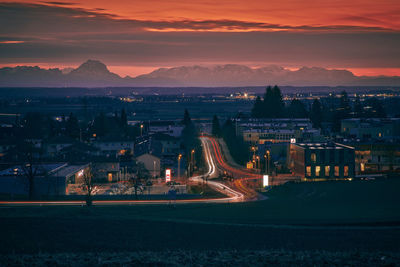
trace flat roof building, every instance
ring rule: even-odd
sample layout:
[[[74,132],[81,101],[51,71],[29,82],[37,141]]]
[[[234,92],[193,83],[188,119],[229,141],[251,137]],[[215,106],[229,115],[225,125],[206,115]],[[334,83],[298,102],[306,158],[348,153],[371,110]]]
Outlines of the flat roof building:
[[[89,168],[89,164],[81,165],[70,165],[66,163],[53,163],[51,164],[41,164],[33,165],[32,169],[35,174],[33,180],[34,196],[37,197],[68,195],[68,184],[78,184],[82,183],[83,175]],[[21,166],[14,166],[14,167],[0,171],[0,194],[4,195],[21,196],[27,196],[29,191],[29,184],[27,171]]]
[[[291,169],[292,173],[306,179],[333,179],[354,178],[355,174],[355,163],[354,148],[346,145],[335,143],[291,143],[288,160],[288,168]]]

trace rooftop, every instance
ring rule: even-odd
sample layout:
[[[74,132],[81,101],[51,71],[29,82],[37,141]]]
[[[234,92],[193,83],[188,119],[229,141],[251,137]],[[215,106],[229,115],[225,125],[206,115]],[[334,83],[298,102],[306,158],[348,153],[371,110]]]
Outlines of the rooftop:
[[[337,143],[329,142],[325,143],[298,143],[292,144],[303,148],[306,149],[354,149],[354,147],[352,147],[345,145]]]
[[[37,175],[51,174],[68,165],[65,163],[53,163],[51,164],[47,164],[33,165],[33,168]],[[23,166],[13,166],[13,167],[0,171],[0,176],[6,176],[23,175],[26,173],[25,172],[22,167]]]

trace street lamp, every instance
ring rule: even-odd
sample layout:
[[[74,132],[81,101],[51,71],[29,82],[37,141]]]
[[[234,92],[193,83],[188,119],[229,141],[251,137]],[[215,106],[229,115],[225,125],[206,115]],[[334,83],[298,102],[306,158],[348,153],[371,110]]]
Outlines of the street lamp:
[[[266,174],[267,170],[267,156],[268,155],[264,154],[264,171]]]
[[[156,176],[156,161],[153,161],[153,178],[157,177]]]
[[[142,137],[142,133],[144,125],[142,123],[140,126],[141,134]]]
[[[194,155],[195,151],[196,150],[192,149],[191,154],[191,169],[192,173],[194,169]]]
[[[253,152],[253,161],[255,158],[255,154],[256,148],[257,147],[253,146],[251,148]]]
[[[178,179],[180,179],[180,161],[182,157],[182,154],[179,154],[178,159]]]
[[[261,172],[260,163],[260,157],[258,156],[256,156],[257,162],[257,168],[260,169],[260,173]]]

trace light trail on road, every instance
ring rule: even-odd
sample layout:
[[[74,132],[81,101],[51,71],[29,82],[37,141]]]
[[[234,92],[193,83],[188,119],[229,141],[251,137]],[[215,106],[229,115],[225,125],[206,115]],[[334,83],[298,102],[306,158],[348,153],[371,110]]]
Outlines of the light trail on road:
[[[190,178],[193,182],[194,181],[204,182],[204,178],[207,177],[214,178],[216,174],[216,166],[213,159],[210,148],[210,143],[212,143],[211,139],[205,137],[201,137],[200,139],[202,143],[204,151],[206,161],[209,167],[208,172],[204,175],[194,177]],[[235,202],[244,201],[244,195],[219,182],[213,181],[208,180],[207,183],[210,187],[219,192],[226,195],[231,197],[220,199],[226,202]]]
[[[219,145],[215,138],[209,137],[201,137],[206,138],[212,143],[214,154],[220,167],[225,170],[235,175],[239,179],[235,179],[233,183],[238,190],[243,193],[247,200],[265,199],[260,195],[254,190],[244,185],[243,181],[249,180],[260,179],[261,181],[262,175],[252,173],[236,168],[230,166],[225,162]]]

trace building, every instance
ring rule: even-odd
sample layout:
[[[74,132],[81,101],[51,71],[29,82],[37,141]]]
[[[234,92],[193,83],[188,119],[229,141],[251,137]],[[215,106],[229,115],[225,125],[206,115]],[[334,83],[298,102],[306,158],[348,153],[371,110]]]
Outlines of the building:
[[[63,136],[56,136],[47,141],[43,142],[43,151],[47,157],[53,157],[59,153],[62,149],[72,146],[76,141],[69,137]]]
[[[350,119],[345,119],[341,121],[341,132],[345,138],[352,138],[362,140],[400,140],[400,118],[354,118]]]
[[[320,142],[324,140],[320,133],[320,130],[312,128],[312,122],[308,119],[250,119],[244,120],[238,119],[236,122],[237,133],[242,135],[244,141],[253,144],[263,144],[267,142],[276,143],[289,143],[294,139],[298,142]]]
[[[116,157],[126,154],[124,153],[129,153],[133,154],[134,153],[135,141],[131,140],[126,140],[117,138],[113,138],[109,137],[111,138],[106,138],[102,140],[97,140],[93,142],[93,146],[97,148],[100,152],[100,154],[109,158],[118,158]]]
[[[180,153],[180,151],[181,143],[179,139],[169,135],[160,133],[158,133],[151,136],[151,148],[156,151],[156,153],[163,155],[176,155]]]
[[[400,143],[391,143],[372,142],[368,143],[358,143],[354,144],[355,150],[355,170],[356,174],[360,175],[365,174],[388,173],[400,173]]]
[[[290,147],[288,162],[288,167],[292,172],[295,175],[308,179],[331,179],[354,178],[355,174],[355,151],[353,147],[336,143],[292,143]]]
[[[121,177],[120,164],[118,161],[113,161],[107,160],[109,161],[102,160],[104,161],[97,161],[92,163],[92,167],[93,177],[95,182],[114,182],[119,181]]]
[[[66,163],[56,163],[54,164],[45,164],[35,165],[31,168],[35,174],[33,179],[34,197],[41,197],[67,195],[68,193],[68,185],[73,184],[81,184],[84,175],[89,169],[89,164],[81,165],[70,165]],[[1,171],[0,172],[0,194],[11,196],[27,196],[29,193],[29,186],[27,170],[21,166],[14,166],[14,167]]]
[[[159,120],[161,121],[150,121],[149,124],[149,134],[153,134],[160,133],[168,135],[176,138],[180,137],[184,128],[184,126],[180,124],[179,124],[175,121],[163,121]]]

